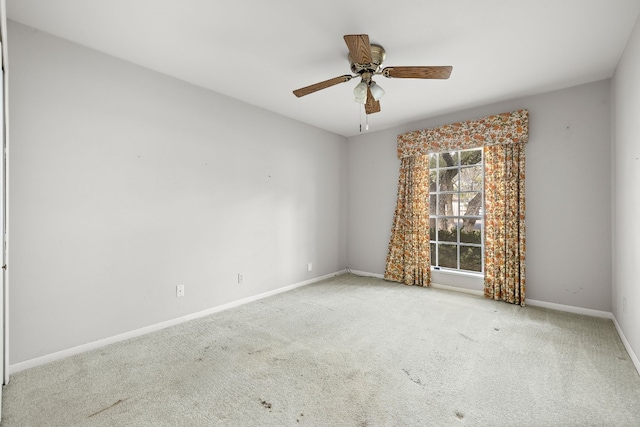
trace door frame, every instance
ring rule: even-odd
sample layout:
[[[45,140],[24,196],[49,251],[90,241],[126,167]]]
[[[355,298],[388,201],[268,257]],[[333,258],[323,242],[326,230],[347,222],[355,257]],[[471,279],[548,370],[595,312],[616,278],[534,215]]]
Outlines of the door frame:
[[[9,384],[9,340],[8,319],[9,309],[8,304],[9,300],[8,281],[8,185],[9,122],[8,117],[9,104],[8,99],[8,63],[7,30],[6,0],[0,0],[0,38],[1,54],[0,59],[2,67],[2,148],[2,157],[0,163],[0,176],[2,199],[0,210],[0,220],[2,255],[0,275],[0,308],[1,312],[0,323],[0,337],[2,349],[1,356],[2,384]],[[1,401],[1,390],[0,392],[0,403]]]

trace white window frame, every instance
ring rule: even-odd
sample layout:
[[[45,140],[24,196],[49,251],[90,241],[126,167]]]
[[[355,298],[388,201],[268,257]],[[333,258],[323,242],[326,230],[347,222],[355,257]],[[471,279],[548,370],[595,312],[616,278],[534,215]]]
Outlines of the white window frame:
[[[467,167],[481,167],[482,175],[482,200],[480,208],[479,215],[462,215],[458,207],[457,215],[439,215],[439,211],[438,206],[430,206],[430,221],[434,220],[436,227],[436,240],[430,240],[430,246],[435,243],[436,253],[431,255],[433,264],[438,258],[439,244],[448,244],[455,245],[457,254],[456,258],[457,262],[457,268],[443,267],[431,264],[432,272],[443,273],[440,277],[447,277],[451,280],[450,273],[460,276],[462,280],[484,278],[484,254],[485,236],[484,193],[485,189],[484,162],[484,152],[482,147],[478,148],[459,150],[449,150],[438,153],[430,153],[430,156],[435,156],[436,162],[436,168],[431,168],[431,161],[429,171],[436,170],[436,193],[429,192],[429,198],[433,194],[457,194],[460,201],[460,194],[467,193],[471,193],[471,191],[461,191],[459,184],[457,191],[453,192],[445,191],[440,192],[440,170],[451,169],[458,168],[458,173],[455,178],[460,180],[461,174],[461,170]],[[437,240],[438,229],[437,228],[438,220],[443,218],[452,219],[457,221],[472,218],[482,221],[481,244],[460,243],[460,226],[456,227],[457,233],[457,238],[455,243],[448,241],[441,241]],[[481,271],[475,271],[460,269],[460,247],[480,247],[481,253]],[[482,156],[481,162],[473,165],[461,165],[460,159],[461,157],[460,153],[473,150],[480,151]],[[439,154],[446,153],[458,153],[458,161],[456,167],[443,167],[439,164],[440,158]],[[441,197],[436,197],[437,203],[440,203]]]

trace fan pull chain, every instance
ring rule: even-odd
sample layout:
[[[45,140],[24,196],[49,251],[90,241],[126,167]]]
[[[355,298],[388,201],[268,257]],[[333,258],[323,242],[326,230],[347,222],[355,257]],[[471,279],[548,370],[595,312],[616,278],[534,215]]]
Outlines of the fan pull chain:
[[[359,111],[360,115],[360,119],[359,132],[362,133],[362,112],[364,109],[364,105]],[[368,116],[365,111],[365,131],[368,131],[369,129]]]

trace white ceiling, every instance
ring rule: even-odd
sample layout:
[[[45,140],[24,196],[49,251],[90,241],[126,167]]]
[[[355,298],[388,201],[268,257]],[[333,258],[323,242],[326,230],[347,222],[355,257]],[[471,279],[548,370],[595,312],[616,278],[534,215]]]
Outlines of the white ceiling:
[[[368,117],[374,131],[468,107],[534,94],[607,78],[612,75],[640,11],[640,0],[392,0],[388,1],[324,0],[320,1],[281,0],[6,0],[8,18],[126,60],[341,135],[352,136],[359,132],[361,106],[353,101],[352,91],[357,79],[298,99],[292,94],[292,90],[350,72],[343,34],[369,33],[371,42],[380,44],[388,51],[384,65],[453,65],[453,72],[449,80],[387,79],[379,75],[376,80],[387,92],[381,103],[382,111]]]

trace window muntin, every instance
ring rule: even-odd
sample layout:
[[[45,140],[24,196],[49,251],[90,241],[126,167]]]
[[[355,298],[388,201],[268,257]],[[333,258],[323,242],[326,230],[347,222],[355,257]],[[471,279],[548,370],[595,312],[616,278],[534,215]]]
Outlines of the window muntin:
[[[475,149],[429,154],[430,168],[430,235],[431,263],[432,267],[483,273],[484,215],[484,172],[482,147]]]

